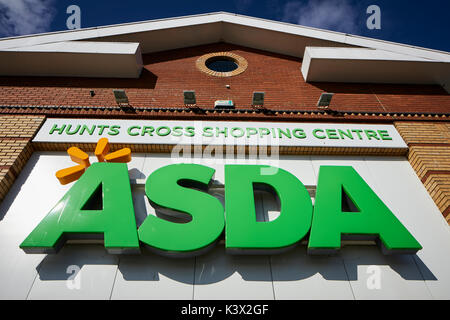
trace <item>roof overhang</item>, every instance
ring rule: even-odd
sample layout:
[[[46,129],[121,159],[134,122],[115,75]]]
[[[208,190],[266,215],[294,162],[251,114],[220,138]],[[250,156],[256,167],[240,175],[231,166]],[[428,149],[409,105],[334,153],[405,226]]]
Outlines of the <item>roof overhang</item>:
[[[403,84],[435,84],[450,83],[450,63],[381,50],[361,48],[340,48],[306,47],[301,70],[304,78],[308,82],[338,82],[361,83],[380,83]]]
[[[224,42],[301,58],[310,59],[306,80],[310,81],[315,77],[325,81],[340,81],[345,82],[360,81],[361,75],[357,76],[347,72],[340,72],[340,78],[336,72],[322,73],[316,62],[330,63],[340,71],[345,62],[362,70],[377,65],[378,67],[388,65],[399,71],[405,66],[405,62],[420,69],[412,78],[408,77],[409,82],[403,82],[402,78],[388,72],[384,77],[377,76],[377,80],[368,82],[399,83],[431,83],[443,85],[448,89],[450,85],[448,80],[436,75],[436,69],[448,70],[450,59],[449,53],[336,32],[227,13],[220,12],[207,14],[91,28],[34,35],[0,40],[0,54],[24,55],[22,48],[28,48],[27,53],[42,57],[53,54],[52,50],[40,51],[42,45],[65,43],[90,41],[92,48],[87,59],[82,59],[83,52],[76,52],[76,44],[73,52],[69,45],[64,53],[72,53],[79,56],[78,65],[81,69],[90,69],[91,73],[80,73],[79,76],[94,76],[91,74],[104,74],[101,65],[85,67],[95,55],[107,55],[117,58],[114,45],[128,43],[139,44],[142,54],[220,42]],[[20,59],[8,65],[4,64],[0,65],[0,74],[23,75]],[[128,64],[128,73],[124,70],[110,71],[111,77],[120,77],[139,76],[135,71],[139,66],[140,59],[136,56],[136,64]],[[59,75],[73,75],[70,65],[74,62],[73,57],[66,56],[60,55]],[[376,49],[381,58],[369,59],[367,51],[343,51],[342,48],[353,48]],[[324,47],[320,54],[326,54],[326,58],[318,58],[318,50],[309,57],[305,51],[307,47]],[[43,75],[42,70],[37,68],[29,75]],[[103,49],[98,52],[92,52],[96,46]],[[359,53],[363,54],[361,58],[354,58]],[[365,78],[370,78],[370,71]]]
[[[92,77],[135,78],[139,77],[143,66],[141,52],[139,43],[132,43],[77,41],[65,41],[52,43],[6,49],[0,51],[0,74],[10,76],[59,76]]]

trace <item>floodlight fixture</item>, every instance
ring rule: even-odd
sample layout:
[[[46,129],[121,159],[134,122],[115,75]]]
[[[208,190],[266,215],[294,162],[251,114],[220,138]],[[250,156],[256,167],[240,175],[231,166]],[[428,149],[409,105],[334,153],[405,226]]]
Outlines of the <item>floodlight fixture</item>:
[[[113,91],[116,102],[119,106],[124,105],[129,106],[129,101],[127,96],[125,92],[125,90],[119,89],[118,89],[113,90]]]
[[[264,104],[264,102],[265,92],[253,92],[253,96],[252,103],[253,106],[263,106]]]
[[[196,95],[194,90],[185,90],[183,91],[184,103],[186,105],[195,105],[196,103]]]
[[[334,95],[334,93],[331,93],[326,92],[322,93],[317,103],[317,107],[321,109],[327,109],[329,106]]]

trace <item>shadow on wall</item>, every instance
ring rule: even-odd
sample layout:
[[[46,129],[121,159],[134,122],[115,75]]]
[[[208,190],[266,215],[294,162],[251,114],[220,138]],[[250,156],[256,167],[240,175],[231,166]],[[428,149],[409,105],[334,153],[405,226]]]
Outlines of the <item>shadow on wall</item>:
[[[219,42],[215,43],[190,47],[182,48],[159,52],[143,54],[143,65],[151,65],[156,63],[160,63],[177,60],[193,58],[197,58],[203,55],[211,53],[220,52],[240,51],[264,56],[292,61],[300,62],[302,59],[296,57],[274,53],[258,49],[237,45],[225,42]]]
[[[2,202],[0,200],[0,222],[9,210],[12,204],[15,202],[16,198],[19,194],[19,192],[25,184],[32,171],[33,171],[39,159],[39,155],[33,153],[29,160],[16,178],[12,186],[5,197]]]
[[[339,83],[317,82],[310,82],[311,85],[325,92],[329,92],[345,94],[371,94],[394,95],[414,95],[437,96],[448,96],[448,94],[442,86],[438,85],[426,85],[404,84],[392,84],[364,83],[360,84],[356,83]]]
[[[140,77],[136,79],[114,78],[93,78],[71,77],[0,77],[0,86],[17,87],[50,87],[73,88],[84,88],[88,89],[97,88],[126,88],[149,89],[154,89],[158,78],[155,74],[143,67]]]
[[[428,280],[438,280],[417,255],[384,256],[376,247],[355,246],[343,248],[340,254],[333,256],[307,256],[306,247],[301,245],[285,253],[271,256],[230,255],[226,253],[223,243],[219,243],[211,251],[201,256],[181,259],[164,257],[153,253],[142,247],[140,255],[130,255],[118,256],[108,254],[102,245],[65,245],[58,254],[46,256],[36,268],[41,280],[67,280],[70,275],[67,271],[70,266],[77,266],[83,272],[83,266],[94,265],[118,265],[118,269],[125,281],[160,281],[161,276],[186,284],[204,285],[216,283],[226,279],[236,273],[240,275],[244,281],[291,281],[307,279],[317,274],[321,275],[325,280],[344,281],[356,281],[360,277],[366,277],[365,272],[357,270],[362,266],[378,266],[382,268],[389,267],[403,279],[419,281]]]

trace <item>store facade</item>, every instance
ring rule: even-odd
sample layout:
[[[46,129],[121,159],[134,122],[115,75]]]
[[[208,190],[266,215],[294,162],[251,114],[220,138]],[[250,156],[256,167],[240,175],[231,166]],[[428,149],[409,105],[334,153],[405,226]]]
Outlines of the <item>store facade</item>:
[[[224,13],[212,14],[0,40],[0,54],[10,62],[0,64],[1,215],[0,230],[2,259],[0,263],[1,299],[235,299],[258,300],[313,299],[449,299],[450,295],[450,227],[450,178],[449,67],[450,56],[446,53]],[[333,93],[330,103],[322,93]]]

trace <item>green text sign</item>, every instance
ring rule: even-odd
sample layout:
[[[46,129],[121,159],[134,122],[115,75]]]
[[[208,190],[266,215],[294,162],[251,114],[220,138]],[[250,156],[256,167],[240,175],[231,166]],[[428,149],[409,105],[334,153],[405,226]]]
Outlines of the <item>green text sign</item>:
[[[103,238],[106,249],[112,253],[125,253],[139,251],[140,243],[164,255],[190,255],[202,253],[213,245],[225,229],[225,245],[229,252],[262,253],[282,251],[308,238],[308,252],[312,254],[331,253],[341,248],[341,238],[374,239],[378,241],[384,253],[415,253],[422,247],[390,210],[352,167],[342,166],[324,166],[320,168],[314,208],[307,190],[300,180],[287,171],[266,166],[252,165],[225,165],[225,210],[220,201],[208,192],[215,170],[206,166],[195,164],[172,164],[154,171],[148,178],[145,187],[146,196],[155,209],[169,216],[174,212],[185,214],[191,218],[188,222],[180,223],[169,221],[161,216],[149,215],[138,229],[136,225],[129,178],[126,164],[106,163],[94,163],[19,246],[27,253],[55,253],[67,239],[78,239]],[[274,221],[257,221],[255,208],[254,193],[258,188],[271,192],[279,202],[280,214]],[[351,203],[351,209],[345,203]],[[269,171],[273,174],[263,174]]]

